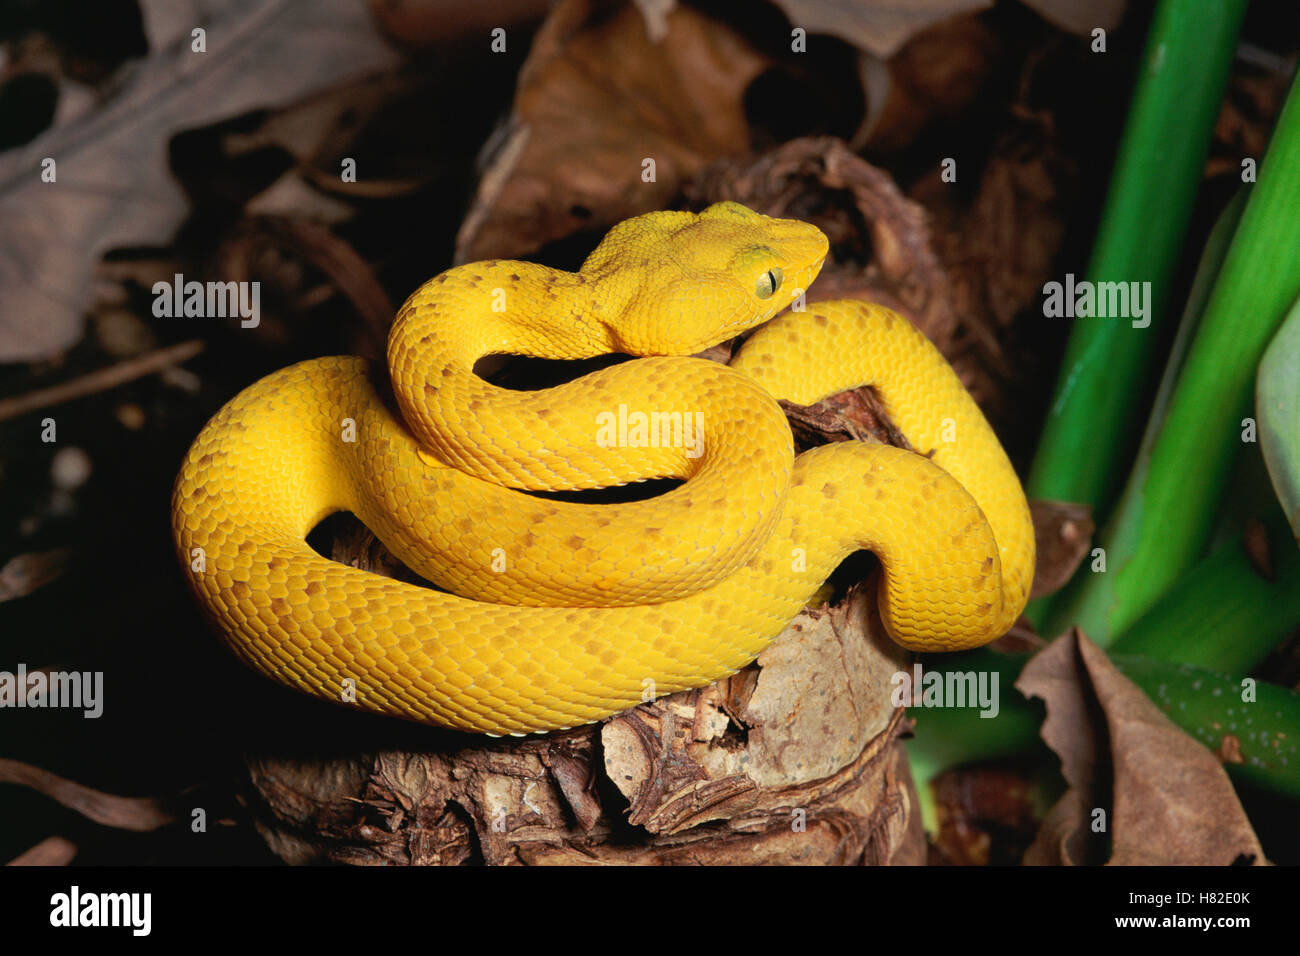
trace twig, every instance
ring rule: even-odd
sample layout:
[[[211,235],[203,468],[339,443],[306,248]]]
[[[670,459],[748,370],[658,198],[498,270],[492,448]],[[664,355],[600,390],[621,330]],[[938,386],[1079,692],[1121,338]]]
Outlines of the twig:
[[[29,594],[59,578],[63,573],[73,553],[72,549],[60,548],[46,551],[21,554],[11,559],[0,568],[0,603]]]
[[[76,844],[61,836],[51,836],[42,841],[8,862],[6,866],[63,866],[69,864],[75,857],[78,851]]]
[[[12,783],[28,787],[51,798],[94,822],[107,826],[139,832],[149,832],[173,822],[176,817],[155,798],[129,798],[104,793],[66,779],[40,768],[11,759],[0,758],[0,783]]]
[[[89,395],[104,391],[188,360],[201,352],[205,347],[203,340],[191,340],[132,358],[112,366],[89,373],[52,387],[41,389],[11,398],[0,400],[0,422],[40,409],[60,404]]]

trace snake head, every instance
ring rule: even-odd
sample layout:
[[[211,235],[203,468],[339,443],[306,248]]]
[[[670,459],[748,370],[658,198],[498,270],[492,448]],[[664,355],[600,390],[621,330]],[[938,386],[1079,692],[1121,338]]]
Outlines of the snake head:
[[[700,213],[658,211],[616,225],[581,270],[600,275],[606,286],[625,290],[612,298],[622,306],[607,313],[604,321],[614,349],[633,355],[693,354],[769,320],[796,300],[817,276],[828,252],[828,240],[818,228],[802,221],[767,217],[733,201],[714,204]]]

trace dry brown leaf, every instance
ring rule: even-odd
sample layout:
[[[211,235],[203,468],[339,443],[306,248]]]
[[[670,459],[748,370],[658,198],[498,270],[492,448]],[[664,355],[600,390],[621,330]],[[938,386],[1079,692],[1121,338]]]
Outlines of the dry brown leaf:
[[[326,90],[270,113],[252,130],[230,132],[223,137],[223,144],[232,159],[270,146],[285,150],[301,164],[313,164],[321,155],[333,159],[356,137],[356,130],[365,126],[382,106],[408,87],[409,81],[396,74],[381,74]],[[340,181],[334,168],[334,184]]]
[[[353,206],[308,185],[306,176],[298,168],[287,172],[245,204],[246,214],[255,217],[261,216],[290,218],[295,217],[316,223],[331,225],[337,225],[350,220],[356,211]]]
[[[1073,642],[1067,636],[1057,640],[1037,654],[1025,667],[1014,686],[1027,697],[1039,697],[1048,702],[1046,717],[1039,734],[1061,760],[1061,772],[1070,788],[1049,813],[1035,841],[1026,852],[1025,862],[1030,865],[1058,864],[1075,865],[1089,862],[1089,837],[1085,806],[1097,806],[1095,771],[1099,744],[1089,710],[1091,703]]]
[[[100,108],[73,122],[53,127],[27,145],[0,155],[0,218],[6,226],[0,245],[0,361],[42,359],[67,348],[80,337],[88,282],[96,260],[109,248],[165,242],[187,214],[186,198],[168,170],[167,142],[174,133],[256,108],[285,104],[322,87],[393,65],[397,56],[376,31],[364,5],[347,0],[301,3],[290,0],[227,0],[216,13],[191,5],[152,0],[141,5],[154,53],[133,67],[121,89]],[[191,29],[206,29],[206,53],[191,52]],[[57,182],[41,181],[44,158],[56,160]]]
[[[751,143],[742,94],[768,62],[729,27],[689,8],[677,8],[667,15],[668,35],[658,44],[649,39],[645,19],[634,5],[624,4],[607,17],[594,17],[599,6],[590,0],[562,0],[546,20],[520,73],[513,113],[457,238],[455,261],[518,257],[579,231],[599,232],[626,218],[666,206],[685,180],[718,157],[746,153]],[[643,181],[644,160],[654,160],[654,182]]]
[[[1062,760],[1062,772],[1071,788],[1050,814],[1024,861],[1031,864],[1092,862],[1109,833],[1112,865],[1229,865],[1241,859],[1263,862],[1263,852],[1218,757],[1172,723],[1139,688],[1117,671],[1103,651],[1076,629],[1055,641],[1029,662],[1015,686],[1024,694],[1044,698],[1048,709],[1041,736]],[[1105,829],[1094,832],[1094,821],[1105,820]]]
[[[1036,543],[1036,567],[1030,597],[1037,598],[1054,593],[1067,583],[1089,551],[1095,526],[1088,506],[1074,503],[1034,499],[1029,502]]]
[[[1026,851],[1022,861],[1025,866],[1082,865],[1094,861],[1089,859],[1089,841],[1086,827],[1089,811],[1088,803],[1082,791],[1070,789],[1049,809],[1040,826],[1034,841]]]

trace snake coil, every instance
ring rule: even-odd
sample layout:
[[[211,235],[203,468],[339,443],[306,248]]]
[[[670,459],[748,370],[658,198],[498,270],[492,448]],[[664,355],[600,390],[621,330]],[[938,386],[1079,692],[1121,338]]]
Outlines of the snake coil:
[[[745,666],[782,630],[847,554],[866,547],[882,559],[880,614],[891,637],[911,649],[956,651],[1003,635],[1025,606],[1034,564],[1033,534],[1023,490],[992,430],[944,358],[907,320],[880,306],[854,301],[820,302],[779,314],[806,292],[827,255],[827,239],[817,228],[722,202],[700,213],[655,212],[616,225],[576,273],[508,260],[456,266],[422,285],[400,309],[389,339],[388,366],[395,411],[381,370],[350,356],[315,359],[275,372],[236,395],[201,431],[182,464],[171,503],[175,542],[198,601],[235,654],[266,676],[318,697],[410,720],[492,734],[536,732],[595,721],[657,696],[711,683]],[[776,399],[806,404],[861,385],[873,385],[916,452],[871,443],[843,442],[793,455],[791,433]],[[411,569],[446,591],[423,588],[331,562],[308,547],[306,535],[322,517],[351,510]],[[550,389],[522,393],[492,386],[473,372],[480,357],[504,353],[575,360],[612,352],[641,356]],[[618,504],[582,504],[526,493],[595,488],[664,477],[684,480],[664,496]],[[764,323],[726,366],[688,356]]]

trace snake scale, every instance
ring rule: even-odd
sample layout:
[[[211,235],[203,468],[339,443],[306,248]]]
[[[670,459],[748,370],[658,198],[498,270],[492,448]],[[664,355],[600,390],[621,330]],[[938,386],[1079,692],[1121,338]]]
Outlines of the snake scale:
[[[748,665],[802,608],[845,555],[868,548],[881,558],[880,613],[890,637],[917,650],[956,650],[984,644],[1006,632],[1025,606],[1034,565],[1034,536],[1023,491],[997,439],[949,365],[921,333],[888,308],[856,301],[820,302],[789,310],[816,277],[829,250],[821,230],[800,221],[769,218],[730,201],[696,212],[654,212],[615,225],[576,273],[515,261],[476,262],[452,268],[424,284],[401,306],[388,341],[388,372],[356,357],[319,358],[285,368],[244,389],[206,424],[184,459],[171,501],[175,543],[198,601],[236,655],[262,674],[317,697],[400,718],[495,735],[547,731],[596,721],[656,696],[705,685]],[[791,431],[776,399],[808,404],[862,384],[873,386],[916,452],[885,445],[846,441],[793,454]],[[410,568],[442,590],[409,584],[330,561],[311,549],[305,537],[321,519],[336,511],[352,511]],[[494,386],[475,374],[475,362],[495,353],[578,360],[612,352],[641,356],[551,388],[523,393]],[[654,478],[682,479],[666,494],[627,503],[582,503],[529,493],[607,487]],[[761,324],[726,367],[691,355]]]

